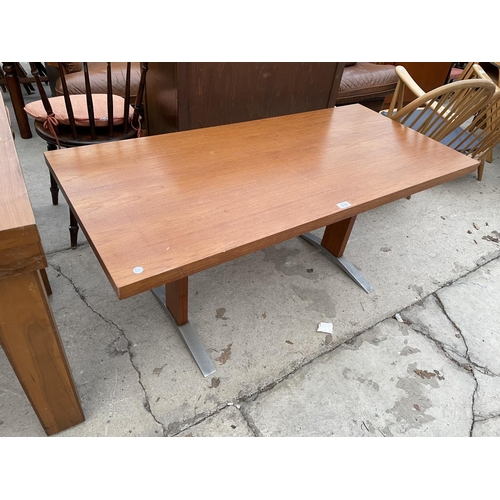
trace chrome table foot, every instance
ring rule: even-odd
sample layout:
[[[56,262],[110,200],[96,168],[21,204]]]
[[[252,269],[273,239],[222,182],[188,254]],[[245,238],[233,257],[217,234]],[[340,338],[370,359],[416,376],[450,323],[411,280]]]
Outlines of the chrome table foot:
[[[153,293],[163,307],[182,338],[204,377],[207,377],[215,372],[216,370],[202,343],[196,331],[192,326],[189,321],[182,325],[178,325],[166,305],[165,288],[163,285],[152,290]]]
[[[323,252],[335,263],[352,279],[362,288],[368,293],[374,292],[374,288],[353,264],[344,256],[336,257],[321,245],[321,239],[311,233],[307,233],[300,236],[305,240]]]

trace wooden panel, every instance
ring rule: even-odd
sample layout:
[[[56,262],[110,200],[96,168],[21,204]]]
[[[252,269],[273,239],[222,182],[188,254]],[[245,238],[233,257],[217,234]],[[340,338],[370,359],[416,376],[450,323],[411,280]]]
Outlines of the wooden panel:
[[[451,70],[452,62],[396,62],[394,63],[384,63],[404,66],[415,81],[425,92],[427,92],[447,83],[447,78]],[[416,97],[410,92],[406,90],[405,97],[405,104],[410,102]],[[389,96],[384,103],[384,107],[388,107],[392,96]]]
[[[146,88],[146,121],[149,135],[220,125],[312,110],[323,109],[334,105],[345,63],[162,63],[150,63]]]
[[[452,63],[448,62],[402,62],[396,64],[404,66],[413,78],[424,91],[427,92],[445,84],[450,71]]]
[[[19,247],[5,249],[0,251],[0,280],[9,276],[13,276],[22,273],[43,269],[48,265],[40,243],[36,242],[18,246]]]
[[[177,79],[177,64],[172,62],[149,62],[144,99],[145,117],[145,126],[148,135],[178,131]]]
[[[337,69],[337,63],[250,63],[179,63],[178,77],[179,81],[179,130],[186,130],[239,122],[327,108],[329,104],[333,83]]]
[[[118,296],[124,298],[182,278],[194,273],[318,228],[353,216],[370,209],[476,170],[477,162],[360,105],[350,105],[336,108],[138,139],[108,144],[45,152],[47,162],[74,210]],[[345,209],[339,208],[338,204],[347,201],[351,206]],[[138,275],[133,271],[138,265],[143,269]]]

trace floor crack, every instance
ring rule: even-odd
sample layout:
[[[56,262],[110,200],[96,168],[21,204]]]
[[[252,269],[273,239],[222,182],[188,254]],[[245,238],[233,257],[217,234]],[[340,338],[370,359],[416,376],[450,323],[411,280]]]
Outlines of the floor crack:
[[[167,429],[162,423],[157,420],[151,410],[146,389],[142,383],[140,372],[133,362],[132,346],[121,329],[113,322],[102,316],[88,304],[85,297],[78,289],[71,279],[64,275],[58,266],[51,265],[70,282],[82,300],[91,310],[105,321],[113,325],[120,331],[127,343],[127,349],[132,365],[137,371],[139,378],[139,382],[145,394],[145,402],[144,406],[163,430],[163,436],[176,435],[218,413],[230,404],[224,405],[213,411],[179,422],[171,423]],[[474,412],[475,399],[478,388],[478,383],[473,368],[486,375],[499,376],[471,361],[468,354],[468,347],[460,330],[447,314],[442,303],[436,294],[440,290],[451,285],[460,279],[476,271],[485,265],[499,258],[499,255],[495,255],[488,261],[477,263],[477,267],[456,279],[445,284],[438,290],[429,294],[435,296],[440,307],[445,315],[463,338],[466,350],[466,358],[470,365],[470,369],[462,365],[450,356],[445,348],[445,344],[433,338],[405,320],[408,325],[413,329],[435,343],[443,352],[445,356],[458,366],[467,370],[476,382],[472,397],[472,421],[470,431],[471,437],[476,419]],[[302,368],[342,347],[386,320],[394,317],[394,314],[390,314],[364,330],[354,333],[352,337],[337,344],[332,344],[322,352],[308,359],[304,359],[286,374],[246,395],[240,395],[237,399],[237,403],[243,403],[254,399],[290,377]],[[251,423],[243,411],[238,408],[249,427],[256,436],[262,435],[259,429]],[[418,300],[423,301],[426,296]]]
[[[484,422],[489,420],[494,419],[500,418],[500,414],[492,414],[488,415],[485,415],[479,416],[476,418],[476,422]]]
[[[126,346],[125,350],[127,353],[132,366],[138,374],[138,382],[141,387],[144,394],[144,400],[143,405],[146,410],[151,416],[157,424],[161,427],[163,436],[167,436],[167,430],[161,421],[159,421],[152,411],[149,400],[149,396],[146,388],[142,380],[141,372],[140,371],[134,360],[133,345],[131,341],[127,337],[123,329],[110,319],[105,317],[91,306],[88,302],[84,294],[78,288],[72,279],[63,273],[59,265],[49,264],[49,265],[69,282],[84,304],[95,314],[105,322],[115,328],[119,333],[118,337],[114,340],[115,344],[119,339],[124,339]]]
[[[472,362],[470,358],[469,349],[466,339],[461,330],[458,326],[452,319],[447,312],[445,307],[443,303],[436,292],[432,294],[435,299],[437,304],[453,327],[460,335],[462,339],[466,349],[464,358],[469,362],[471,367],[470,372],[474,380],[475,384],[474,390],[472,394],[471,401],[471,408],[472,418],[471,425],[469,431],[469,436],[472,437],[473,435],[474,426],[476,422],[475,406],[475,402],[477,394],[479,388],[479,384],[476,376],[473,369],[476,369],[482,373],[487,374],[488,370],[483,367],[479,367],[477,364]]]
[[[251,430],[255,437],[263,437],[262,433],[255,422],[254,421],[242,407],[238,405],[238,409],[242,417],[245,421],[249,429]]]

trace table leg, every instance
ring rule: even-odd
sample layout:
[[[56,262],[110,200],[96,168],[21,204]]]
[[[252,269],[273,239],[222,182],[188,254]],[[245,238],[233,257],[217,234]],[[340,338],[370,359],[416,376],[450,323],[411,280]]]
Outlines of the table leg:
[[[206,377],[216,372],[215,368],[212,362],[202,344],[197,333],[188,320],[188,278],[186,277],[172,283],[153,289],[153,293],[165,310],[181,336],[203,375]]]
[[[178,326],[185,325],[188,321],[188,279],[187,277],[180,280],[165,285],[165,304],[172,315],[175,321]]]
[[[59,187],[56,180],[53,175],[51,171],[49,171],[50,181],[50,189],[52,200],[53,205],[56,206],[58,205],[58,201]],[[48,151],[52,151],[57,149],[57,146],[53,144],[47,144],[47,149]]]
[[[28,139],[32,137],[31,131],[27,114],[24,110],[25,105],[15,64],[11,62],[5,62],[3,65],[3,70],[6,76],[5,79],[18,125],[20,130],[20,134],[23,139]]]
[[[47,274],[46,269],[42,268],[44,269],[40,269],[40,275],[46,291],[47,295],[52,295],[52,290],[48,278]]]
[[[332,260],[362,288],[368,293],[374,292],[374,288],[353,264],[343,255],[356,218],[355,216],[330,225],[326,227],[322,240],[310,232],[300,236],[304,239],[326,254]]]
[[[76,218],[74,214],[72,209],[71,208],[69,209],[70,219],[69,231],[70,233],[70,243],[71,249],[76,249],[77,247],[78,234],[79,230],[79,226]]]
[[[0,343],[47,435],[55,434],[84,421],[85,419],[66,356],[52,313],[40,272],[35,271],[30,273],[15,275],[0,280]]]

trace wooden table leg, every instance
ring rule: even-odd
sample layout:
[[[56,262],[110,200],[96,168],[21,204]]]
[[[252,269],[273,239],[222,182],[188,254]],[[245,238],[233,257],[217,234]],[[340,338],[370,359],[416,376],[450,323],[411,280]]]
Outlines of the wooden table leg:
[[[176,281],[165,285],[166,306],[172,315],[177,325],[185,325],[188,321],[188,278],[186,277]]]
[[[341,257],[344,252],[353,227],[356,217],[355,216],[327,226],[326,226],[322,240],[321,245],[332,253],[335,257]]]
[[[5,62],[3,65],[3,70],[5,74],[6,85],[8,89],[12,104],[20,131],[20,134],[23,139],[28,139],[32,137],[31,131],[27,114],[24,109],[25,104],[16,68],[15,63],[11,62]]]
[[[40,270],[28,273],[10,276],[0,280],[0,343],[47,435],[52,435],[84,421],[85,419],[66,356],[49,303]]]

